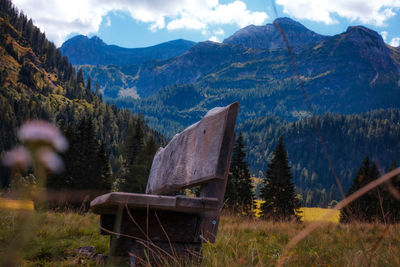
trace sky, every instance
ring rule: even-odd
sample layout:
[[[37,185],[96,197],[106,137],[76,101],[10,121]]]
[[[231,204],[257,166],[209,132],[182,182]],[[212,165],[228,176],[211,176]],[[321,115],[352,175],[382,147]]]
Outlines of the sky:
[[[196,42],[208,40],[221,42],[239,29],[251,24],[260,25],[271,23],[278,17],[289,17],[301,23],[315,32],[326,35],[333,35],[346,31],[348,26],[363,25],[376,31],[381,34],[385,42],[393,46],[400,46],[400,0],[12,0],[15,6],[33,20],[35,25],[46,33],[47,38],[59,46],[66,40],[78,34],[90,36],[99,36],[106,44],[113,44],[124,47],[145,47],[176,39],[182,39],[191,40]]]

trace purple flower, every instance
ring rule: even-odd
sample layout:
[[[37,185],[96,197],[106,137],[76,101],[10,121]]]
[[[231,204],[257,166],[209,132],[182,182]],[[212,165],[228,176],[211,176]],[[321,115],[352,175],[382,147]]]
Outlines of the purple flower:
[[[59,155],[47,147],[44,147],[39,149],[37,153],[39,161],[49,170],[54,173],[59,173],[64,169],[64,165],[62,160]]]
[[[18,137],[21,141],[29,143],[46,143],[52,146],[56,151],[63,152],[68,148],[68,142],[57,127],[47,122],[38,120],[33,120],[35,121],[30,121],[26,122],[22,125],[18,131]]]
[[[6,166],[11,167],[15,166],[23,169],[27,169],[31,164],[31,157],[29,152],[26,148],[22,146],[18,146],[13,149],[12,150],[5,153],[2,158],[3,164]]]

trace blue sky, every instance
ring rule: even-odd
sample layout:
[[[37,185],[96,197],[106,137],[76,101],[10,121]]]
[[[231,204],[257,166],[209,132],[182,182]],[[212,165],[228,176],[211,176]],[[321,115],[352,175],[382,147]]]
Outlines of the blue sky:
[[[198,42],[206,40],[221,41],[239,29],[249,24],[261,25],[272,22],[276,17],[273,1],[269,0],[144,0],[70,0],[66,1],[50,0],[13,0],[14,4],[26,14],[33,19],[36,25],[46,32],[47,37],[59,46],[67,39],[77,34],[82,34],[90,36],[97,35],[107,43],[127,47],[142,47],[180,38]],[[394,46],[400,46],[400,0],[275,0],[275,5],[278,17],[287,16],[300,22],[310,29],[320,34],[333,35],[345,31],[349,25],[363,25],[375,30],[383,36],[386,42]]]

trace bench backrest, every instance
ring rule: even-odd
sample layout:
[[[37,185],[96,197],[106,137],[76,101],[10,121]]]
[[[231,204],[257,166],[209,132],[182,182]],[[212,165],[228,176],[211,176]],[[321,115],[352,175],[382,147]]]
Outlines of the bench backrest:
[[[175,192],[185,188],[213,181],[220,180],[226,187],[226,182],[234,140],[234,130],[238,109],[238,103],[236,102],[228,106],[221,108],[215,108],[209,111],[203,119],[187,128],[179,134],[175,135],[168,145],[164,148],[160,148],[154,157],[146,189],[146,194],[167,194]],[[220,198],[221,191],[218,195],[215,195],[214,189],[207,189],[211,196]],[[208,193],[202,191],[202,195],[207,196]],[[225,191],[225,186],[222,193],[222,198]]]

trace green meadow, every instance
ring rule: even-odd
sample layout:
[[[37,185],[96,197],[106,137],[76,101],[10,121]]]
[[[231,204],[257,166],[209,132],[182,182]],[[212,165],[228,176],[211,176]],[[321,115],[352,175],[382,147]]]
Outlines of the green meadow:
[[[91,213],[81,214],[70,212],[41,212],[33,210],[4,208],[0,209],[0,266],[98,266],[94,257],[79,255],[77,249],[84,246],[95,246],[95,253],[108,254],[109,241],[107,236],[98,235],[99,216]],[[287,252],[287,257],[283,262],[283,266],[400,266],[400,226],[396,225],[387,226],[380,224],[340,224],[336,222],[322,221],[317,229]],[[236,217],[225,213],[221,218],[216,244],[203,244],[203,266],[275,266],[282,254],[289,241],[314,220],[327,211],[323,209],[303,209],[304,223],[275,223],[255,218]],[[190,263],[195,266],[199,264]]]

